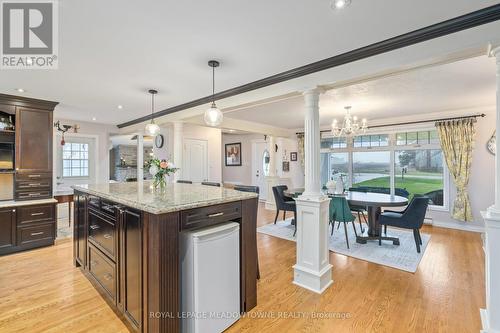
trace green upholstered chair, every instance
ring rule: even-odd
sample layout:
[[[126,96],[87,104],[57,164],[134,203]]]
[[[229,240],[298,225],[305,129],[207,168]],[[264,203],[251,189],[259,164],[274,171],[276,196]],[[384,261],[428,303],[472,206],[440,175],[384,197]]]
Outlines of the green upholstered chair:
[[[332,196],[331,198],[329,210],[330,220],[331,225],[332,223],[332,229],[331,234],[333,235],[334,228],[335,226],[335,222],[342,223],[344,224],[345,235],[346,239],[347,247],[349,250],[349,244],[347,228],[347,223],[352,222],[353,229],[356,236],[357,236],[357,231],[354,223],[356,219],[352,213],[346,198],[343,196]]]

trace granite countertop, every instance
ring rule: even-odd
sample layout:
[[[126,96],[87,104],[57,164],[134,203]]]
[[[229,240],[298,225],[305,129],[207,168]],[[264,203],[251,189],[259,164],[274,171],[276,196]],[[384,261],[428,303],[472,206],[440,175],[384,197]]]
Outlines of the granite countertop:
[[[161,214],[170,212],[231,202],[254,198],[258,196],[256,193],[251,193],[238,191],[221,187],[217,187],[195,184],[169,183],[162,193],[160,190],[154,190],[151,181],[144,181],[142,182],[110,183],[102,184],[74,185],[72,189],[93,195],[140,210],[155,214]]]
[[[42,204],[57,203],[57,200],[53,199],[54,198],[50,198],[48,199],[27,200],[23,201],[16,201],[12,200],[0,201],[0,208],[11,207],[15,207],[31,205]]]

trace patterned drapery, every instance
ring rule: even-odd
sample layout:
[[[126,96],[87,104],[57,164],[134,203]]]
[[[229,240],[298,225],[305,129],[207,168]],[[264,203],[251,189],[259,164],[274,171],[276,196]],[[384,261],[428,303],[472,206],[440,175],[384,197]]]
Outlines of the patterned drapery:
[[[298,149],[299,157],[301,164],[301,165],[303,169],[305,164],[304,160],[305,158],[304,143],[305,145],[304,138],[304,134],[300,133],[298,134],[297,135],[298,145]]]
[[[442,149],[447,165],[457,189],[457,193],[452,210],[452,217],[461,221],[472,221],[473,219],[467,188],[471,168],[472,152],[474,147],[475,125],[476,120],[473,118],[465,118],[465,119],[437,122],[436,125],[438,131]]]

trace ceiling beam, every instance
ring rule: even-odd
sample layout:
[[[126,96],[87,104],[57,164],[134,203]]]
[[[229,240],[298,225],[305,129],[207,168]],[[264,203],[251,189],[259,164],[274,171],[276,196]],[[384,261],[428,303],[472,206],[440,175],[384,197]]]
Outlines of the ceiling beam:
[[[215,95],[215,99],[219,100],[265,87],[335,67],[395,50],[468,29],[496,21],[500,19],[500,4],[498,4],[448,20],[388,39],[341,54],[280,73],[246,84],[220,92]],[[153,116],[156,118],[212,102],[212,96],[207,96],[195,100],[172,107],[156,112],[152,115],[148,115],[117,125],[122,128],[150,120]]]

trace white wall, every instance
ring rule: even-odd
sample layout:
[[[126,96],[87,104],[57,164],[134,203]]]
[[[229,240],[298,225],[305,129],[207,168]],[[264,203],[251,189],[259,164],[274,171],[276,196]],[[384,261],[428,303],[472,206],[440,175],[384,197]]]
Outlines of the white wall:
[[[247,134],[241,135],[227,134],[223,134],[222,139],[222,151],[224,155],[225,143],[236,143],[241,142],[242,146],[242,166],[238,166],[226,167],[223,160],[223,182],[229,182],[240,183],[246,185],[251,185],[253,180],[252,173],[252,165],[253,161],[252,150],[252,140],[264,139],[263,134]],[[275,164],[277,171],[277,176],[284,179],[285,183],[292,187],[303,187],[304,183],[304,173],[299,161],[290,162],[290,152],[297,152],[297,140],[294,138],[276,138],[276,143],[278,146],[278,150],[275,155]],[[285,156],[290,163],[290,171],[285,173],[282,169],[282,163]]]
[[[98,178],[97,179],[97,183],[105,183],[109,182],[109,150],[111,146],[110,139],[110,134],[114,134],[118,133],[118,128],[114,125],[110,125],[79,121],[55,118],[54,122],[60,121],[63,124],[68,124],[70,125],[77,124],[81,127],[78,131],[79,134],[88,135],[95,135],[98,139],[97,147],[98,151],[98,157],[96,169]],[[54,127],[54,143],[58,144],[56,137],[57,131]],[[54,161],[56,161],[56,150],[54,150]],[[72,129],[68,132],[71,136]],[[56,179],[56,175],[54,173],[54,179]],[[53,172],[56,172],[55,167]]]
[[[252,140],[264,139],[264,135],[258,134],[228,134],[224,133],[222,136],[221,152],[222,156],[222,178],[223,182],[234,183],[239,183],[245,185],[252,185],[253,178],[252,175],[253,160],[252,151]],[[225,144],[236,143],[241,142],[241,155],[242,166],[225,166],[225,161],[224,157],[225,151]]]
[[[191,139],[206,140],[208,143],[208,177],[209,181],[218,182],[222,182],[222,153],[221,149],[222,135],[221,130],[217,128],[206,127],[188,124],[183,124],[183,139]],[[160,134],[163,134],[166,141],[164,145],[161,149],[154,147],[153,152],[157,158],[171,160],[173,159],[173,125],[169,124],[161,127]],[[182,178],[182,168],[177,172],[180,172],[180,178]]]
[[[434,225],[455,227],[468,229],[473,228],[481,228],[484,224],[479,211],[484,211],[488,207],[492,205],[495,195],[494,189],[495,167],[494,156],[487,151],[486,144],[495,129],[495,125],[496,117],[494,109],[480,111],[486,114],[486,118],[478,118],[476,126],[475,148],[473,152],[473,156],[468,189],[474,220],[474,222],[461,222],[454,220],[451,216],[451,211],[454,200],[456,196],[456,188],[450,175],[450,189],[449,212],[432,211],[427,215],[432,217]]]

